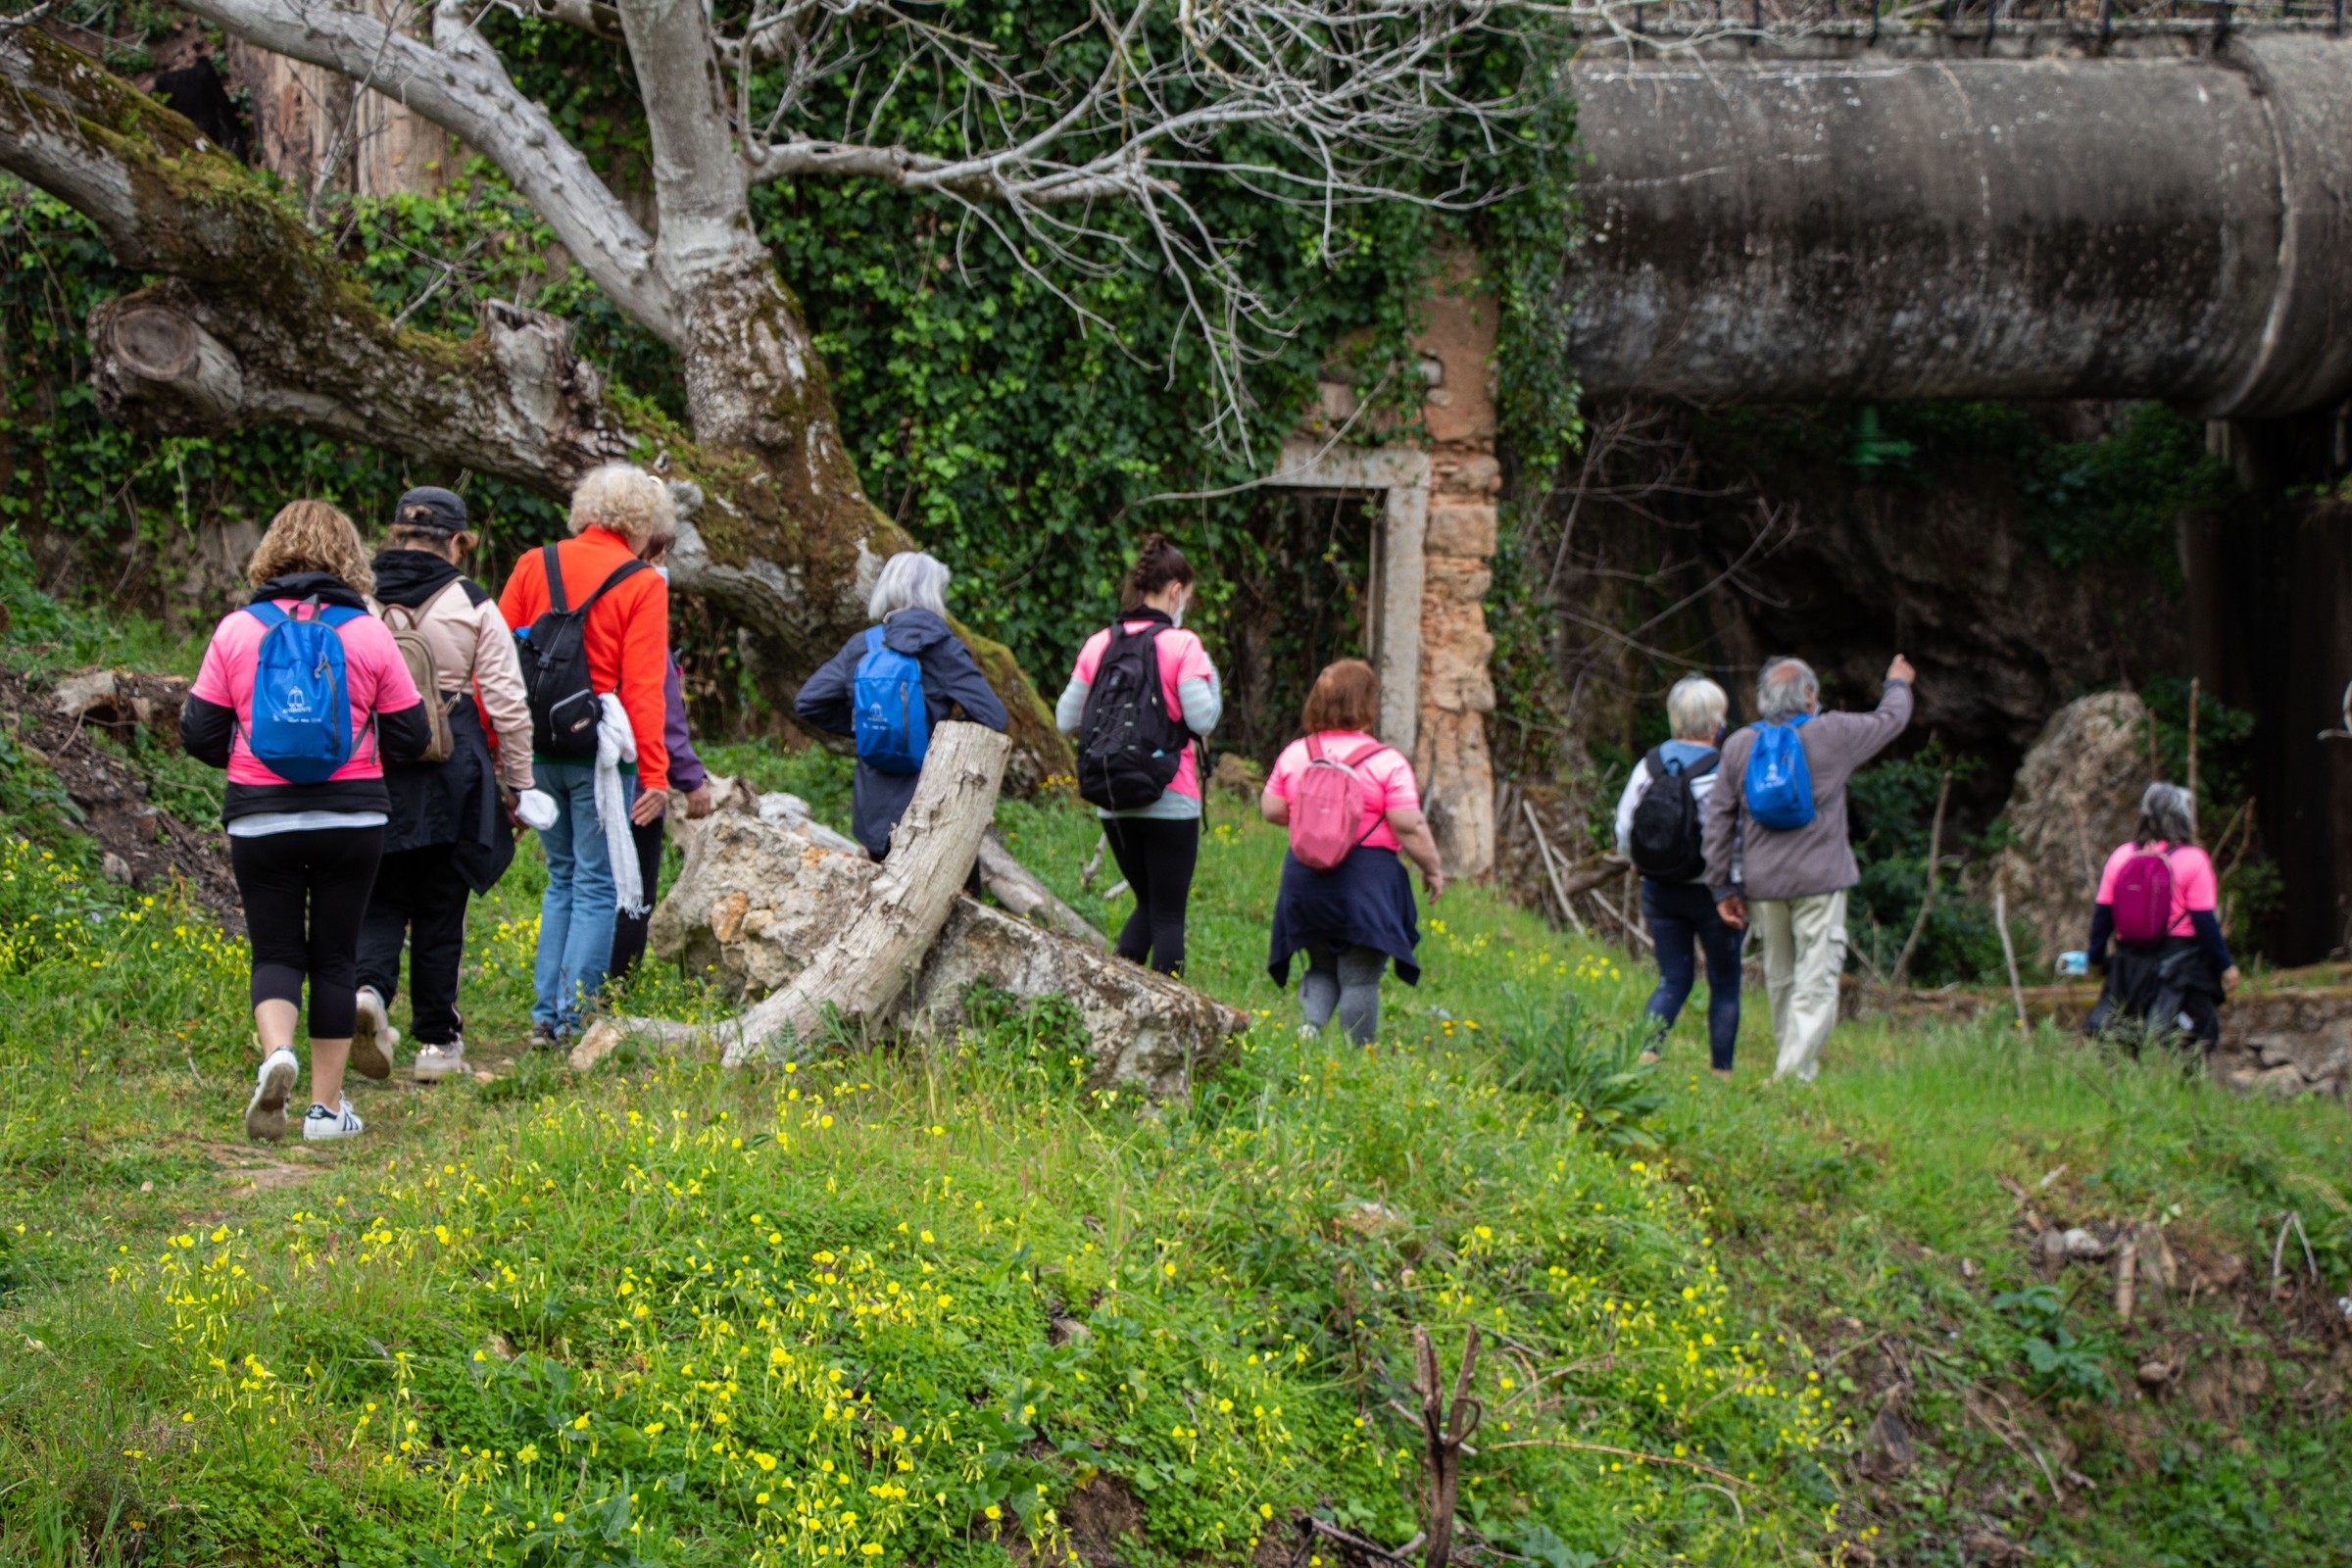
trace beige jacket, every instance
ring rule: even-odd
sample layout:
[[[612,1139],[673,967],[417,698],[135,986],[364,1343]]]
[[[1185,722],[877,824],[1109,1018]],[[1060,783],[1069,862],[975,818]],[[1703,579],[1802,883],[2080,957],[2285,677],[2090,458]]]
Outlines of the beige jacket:
[[[496,738],[500,782],[516,791],[533,788],[531,724],[514,639],[494,598],[468,578],[459,578],[416,611],[368,601],[379,619],[400,630],[414,623],[432,651],[445,697],[471,687]]]

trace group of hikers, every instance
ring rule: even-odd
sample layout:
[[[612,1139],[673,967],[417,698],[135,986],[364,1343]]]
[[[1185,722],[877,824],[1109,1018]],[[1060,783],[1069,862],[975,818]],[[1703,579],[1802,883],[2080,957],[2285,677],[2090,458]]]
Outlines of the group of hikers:
[[[282,1138],[301,1064],[293,1049],[306,999],[312,1092],[300,1131],[307,1141],[347,1140],[365,1129],[344,1092],[347,1071],[387,1079],[398,1038],[387,1017],[408,953],[416,1079],[431,1083],[463,1069],[465,1044],[458,1003],[468,899],[493,887],[513,862],[517,825],[537,831],[548,868],[534,976],[533,1037],[550,1045],[573,1032],[609,975],[625,975],[642,955],[671,790],[693,816],[711,809],[706,774],[688,740],[680,670],[669,649],[664,557],[677,532],[666,484],[638,468],[616,464],[589,472],[571,496],[569,538],[523,556],[498,599],[460,569],[475,541],[463,498],[445,488],[414,488],[399,499],[383,549],[370,559],[350,516],[323,501],[294,501],[272,519],[247,568],[254,598],[216,628],[179,719],[188,753],[227,771],[222,816],[252,947],[251,1000],[264,1055],[245,1120],[252,1137]]]
[[[1750,926],[1759,934],[1776,1058],[1773,1077],[1812,1083],[1838,1012],[1847,943],[1847,896],[1861,878],[1848,834],[1848,782],[1856,771],[1905,730],[1913,711],[1915,668],[1899,654],[1890,662],[1876,709],[1866,713],[1822,712],[1817,672],[1799,658],[1768,659],[1757,681],[1755,724],[1729,731],[1727,695],[1716,682],[1695,674],[1676,682],[1666,699],[1670,737],[1634,766],[1614,812],[1617,846],[1641,873],[1642,908],[1661,978],[1647,1003],[1653,1057],[1690,996],[1702,957],[1710,993],[1707,1017],[1712,1071],[1731,1076],[1740,1022],[1743,945]],[[2145,788],[2133,836],[2114,849],[2101,873],[2085,949],[2105,980],[2086,1028],[2134,1044],[2149,1038],[2183,1037],[2209,1051],[2219,1040],[2219,1004],[2241,978],[2219,925],[2216,871],[2195,838],[2195,802],[2187,789],[2158,781]]]
[[[387,1015],[408,954],[416,1079],[434,1082],[465,1067],[460,983],[468,899],[493,887],[514,860],[516,831],[535,830],[547,867],[530,1010],[534,1044],[562,1046],[643,955],[672,792],[691,818],[713,808],[708,776],[692,746],[670,628],[665,558],[679,531],[666,484],[636,466],[612,464],[588,473],[570,498],[570,536],[522,555],[497,598],[461,569],[475,540],[462,497],[432,486],[405,493],[372,560],[349,515],[319,500],[288,504],[267,529],[248,568],[254,598],[217,626],[180,718],[186,750],[228,773],[222,815],[252,945],[251,1000],[263,1054],[245,1123],[257,1139],[286,1135],[306,991],[311,1085],[302,1137],[337,1141],[364,1131],[345,1092],[346,1071],[386,1079],[398,1038]],[[1642,906],[1661,978],[1648,1004],[1655,1054],[1705,967],[1712,1068],[1733,1071],[1745,931],[1759,932],[1779,1076],[1811,1082],[1838,1013],[1848,894],[1859,878],[1847,832],[1847,780],[1909,723],[1914,670],[1896,656],[1874,711],[1822,713],[1817,674],[1796,658],[1765,662],[1752,725],[1730,731],[1723,687],[1697,674],[1676,683],[1666,705],[1672,737],[1635,766],[1616,810],[1618,846],[1642,872]],[[1300,955],[1303,1027],[1375,1039],[1383,974],[1417,982],[1418,911],[1405,860],[1435,903],[1446,877],[1409,759],[1374,735],[1381,693],[1368,663],[1345,658],[1321,669],[1257,802],[1289,838],[1270,932],[1267,971],[1281,986]],[[1134,900],[1115,952],[1172,977],[1185,969],[1187,909],[1201,839],[1203,743],[1223,717],[1220,677],[1200,635],[1183,627],[1197,573],[1176,546],[1155,532],[1140,540],[1115,619],[1084,640],[1055,710],[1074,740],[1077,781]],[[867,601],[870,620],[797,694],[802,721],[855,742],[854,838],[880,861],[913,795],[932,732],[954,716],[1003,731],[1007,711],[947,615],[948,566],[906,551],[883,564]],[[2107,862],[2089,944],[2109,972],[2099,1026],[2152,1016],[2210,1042],[2234,969],[2215,919],[2212,862],[2194,846],[2193,800],[2173,785],[2149,788],[2138,834]]]

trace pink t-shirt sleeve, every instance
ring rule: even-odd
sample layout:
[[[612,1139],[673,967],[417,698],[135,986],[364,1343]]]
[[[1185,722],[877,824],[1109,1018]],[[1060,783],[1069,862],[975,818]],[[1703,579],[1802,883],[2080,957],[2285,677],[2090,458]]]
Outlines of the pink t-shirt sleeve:
[[[1074,666],[1072,679],[1092,685],[1107,643],[1109,634],[1106,628],[1092,635],[1084,644]]]
[[[2186,912],[2215,910],[2218,905],[2217,877],[2210,858],[2204,850],[2193,846],[2175,851],[2171,858],[2174,874],[2175,903],[2181,914],[2184,926]],[[2184,930],[2176,934],[2188,934]]]
[[[199,672],[190,689],[191,696],[220,707],[234,709],[238,707],[238,698],[230,677],[231,661],[224,645],[228,638],[228,621],[225,617],[208,643],[201,661]],[[251,618],[238,611],[237,618]]]
[[[1266,789],[1287,803],[1292,802],[1298,776],[1307,763],[1307,748],[1304,739],[1291,743],[1281,752],[1266,784]]]

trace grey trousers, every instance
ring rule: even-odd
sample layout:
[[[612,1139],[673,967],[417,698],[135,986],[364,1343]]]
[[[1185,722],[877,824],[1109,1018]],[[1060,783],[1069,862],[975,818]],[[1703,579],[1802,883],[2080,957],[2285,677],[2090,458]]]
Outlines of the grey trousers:
[[[1380,981],[1388,962],[1388,956],[1372,948],[1343,947],[1336,955],[1317,946],[1308,949],[1309,964],[1298,989],[1307,1025],[1319,1030],[1329,1024],[1335,1012],[1350,1039],[1361,1045],[1369,1043],[1377,1036]]]

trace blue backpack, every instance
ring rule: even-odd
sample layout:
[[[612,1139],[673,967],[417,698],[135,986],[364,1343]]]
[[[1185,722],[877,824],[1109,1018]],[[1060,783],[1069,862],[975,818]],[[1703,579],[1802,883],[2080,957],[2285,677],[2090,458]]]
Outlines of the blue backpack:
[[[1748,814],[1759,826],[1776,831],[1790,831],[1804,827],[1814,819],[1815,812],[1809,763],[1796,731],[1812,716],[1807,713],[1784,722],[1766,722],[1755,725],[1756,739],[1745,768],[1743,794]]]
[[[885,627],[873,626],[866,633],[866,652],[857,666],[853,687],[853,717],[857,756],[862,762],[885,774],[911,775],[919,773],[928,748],[929,722],[918,659],[884,646]]]
[[[323,606],[313,596],[292,616],[268,600],[249,607],[249,612],[268,628],[257,654],[247,742],[251,756],[286,782],[305,785],[324,782],[351,760],[355,745],[344,646],[338,628],[367,612],[347,606]]]

